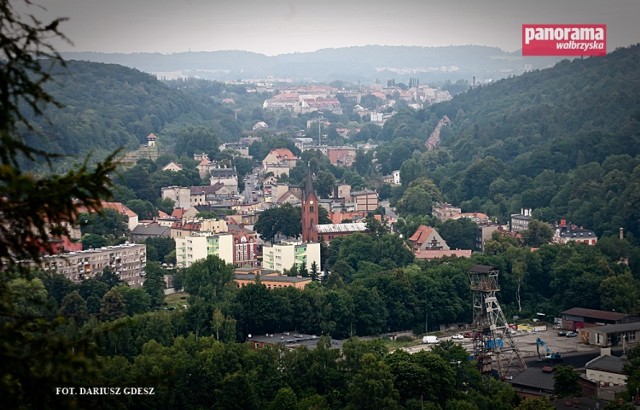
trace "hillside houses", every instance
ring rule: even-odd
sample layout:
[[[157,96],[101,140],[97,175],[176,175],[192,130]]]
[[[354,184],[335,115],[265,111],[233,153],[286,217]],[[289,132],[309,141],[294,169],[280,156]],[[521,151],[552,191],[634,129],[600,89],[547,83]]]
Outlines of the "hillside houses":
[[[435,228],[423,225],[420,225],[414,233],[408,240],[412,247],[412,251],[417,259],[435,259],[447,256],[470,257],[472,253],[472,250],[462,250],[458,249],[454,250],[449,247],[444,239],[439,234]]]
[[[554,243],[565,244],[572,242],[590,245],[596,245],[598,239],[596,233],[591,230],[576,226],[575,224],[567,223],[566,220],[562,220],[554,225],[554,234],[553,241]]]
[[[161,188],[161,195],[162,199],[171,199],[174,203],[175,208],[187,210],[192,207],[204,205],[214,206],[215,205],[223,205],[230,206],[238,204],[242,202],[242,197],[232,193],[234,189],[218,182],[214,185],[185,187],[173,186]],[[237,191],[237,186],[235,189]]]
[[[294,155],[288,148],[279,148],[277,149],[272,149],[266,157],[262,161],[264,173],[273,173],[273,175],[278,176],[284,174],[288,176],[289,175],[289,171],[295,167],[299,158]]]
[[[282,90],[277,94],[263,102],[263,109],[270,111],[285,111],[295,114],[302,114],[320,111],[329,111],[335,114],[343,114],[341,99],[357,105],[360,116],[371,115],[372,122],[378,122],[382,124],[387,118],[380,112],[380,118],[377,118],[377,113],[362,106],[363,96],[371,96],[376,98],[379,103],[377,109],[381,111],[396,104],[397,100],[405,102],[412,108],[419,109],[429,105],[450,100],[452,96],[449,92],[430,87],[426,85],[414,84],[407,90],[393,84],[383,88],[381,85],[372,84],[367,86],[362,86],[355,90],[339,90],[330,86],[301,86]]]

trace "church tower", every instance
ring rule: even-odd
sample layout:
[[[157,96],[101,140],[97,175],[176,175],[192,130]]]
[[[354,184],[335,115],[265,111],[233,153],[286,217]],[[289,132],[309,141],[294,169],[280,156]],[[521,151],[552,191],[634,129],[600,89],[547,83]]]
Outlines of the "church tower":
[[[302,210],[302,242],[318,242],[318,233],[316,227],[318,225],[319,215],[319,206],[318,199],[314,191],[312,175],[311,171],[309,168],[307,175],[305,187],[303,191]]]

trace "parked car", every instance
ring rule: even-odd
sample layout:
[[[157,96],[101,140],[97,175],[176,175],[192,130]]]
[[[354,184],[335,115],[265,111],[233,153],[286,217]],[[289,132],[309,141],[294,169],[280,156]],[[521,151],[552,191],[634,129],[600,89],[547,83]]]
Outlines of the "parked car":
[[[422,343],[427,344],[435,344],[439,343],[439,339],[435,336],[434,336],[428,335],[430,336],[424,336],[422,340]]]
[[[463,335],[458,333],[458,334],[453,335],[452,338],[453,339],[464,339],[464,336]]]
[[[557,335],[560,336],[566,336],[567,334],[567,332],[565,331],[558,331]]]
[[[578,333],[573,331],[566,333],[566,337],[577,337],[578,335]]]

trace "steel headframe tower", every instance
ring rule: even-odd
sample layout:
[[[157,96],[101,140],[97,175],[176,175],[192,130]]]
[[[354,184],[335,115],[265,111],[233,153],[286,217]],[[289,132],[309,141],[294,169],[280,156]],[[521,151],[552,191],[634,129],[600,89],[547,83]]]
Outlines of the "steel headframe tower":
[[[498,283],[498,270],[486,265],[476,265],[468,272],[473,299],[474,352],[482,373],[493,373],[492,363],[496,364],[499,377],[503,380],[510,371],[521,371],[526,369],[526,365],[515,343],[510,334],[508,324],[496,297],[496,292],[500,291]]]

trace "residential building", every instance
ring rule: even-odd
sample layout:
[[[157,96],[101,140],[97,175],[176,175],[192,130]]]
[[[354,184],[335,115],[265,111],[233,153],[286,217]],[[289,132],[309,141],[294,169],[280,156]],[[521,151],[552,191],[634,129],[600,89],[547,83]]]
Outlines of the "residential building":
[[[213,163],[209,160],[208,155],[203,153],[198,157],[200,162],[199,163],[196,167],[199,173],[200,178],[204,180],[207,176],[210,168],[212,164]],[[194,153],[194,160],[196,160],[196,156]]]
[[[220,183],[213,185],[197,186],[193,186],[189,188],[189,198],[191,207],[202,205],[207,205],[214,202],[218,194],[218,191],[224,186]]]
[[[452,218],[462,213],[461,208],[452,206],[451,204],[445,203],[436,203],[433,208],[432,214],[439,220],[443,222]]]
[[[138,243],[144,243],[147,238],[151,238],[162,237],[167,238],[171,237],[171,227],[162,225],[156,222],[149,223],[142,223],[136,226],[130,233],[130,238],[131,242]]]
[[[222,184],[226,189],[224,194],[229,194],[233,195],[238,193],[238,176],[235,167],[230,167],[222,166],[218,165],[209,169],[210,181],[210,185],[215,186],[213,185]]]
[[[470,257],[472,253],[472,250],[462,250],[458,249],[454,250],[449,247],[444,239],[439,234],[435,228],[429,227],[421,224],[416,231],[408,240],[411,244],[413,253],[417,259],[426,259],[428,260],[451,256],[462,257]]]
[[[341,104],[337,98],[325,98],[318,97],[314,98],[305,98],[300,101],[300,109],[301,113],[307,113],[314,112],[320,110],[328,110],[335,114],[342,114]]]
[[[374,191],[366,190],[360,191],[351,192],[350,196],[355,205],[355,211],[374,212],[378,207],[378,193]]]
[[[263,104],[263,109],[270,111],[288,111],[294,113],[301,113],[301,103],[298,94],[294,93],[281,93],[276,95],[272,98],[265,100]]]
[[[176,208],[175,207],[170,217],[181,222],[191,220],[197,216],[200,211],[195,207],[189,207],[188,209]]]
[[[500,230],[500,225],[493,223],[484,223],[478,225],[476,236],[476,250],[484,253],[484,246],[487,241],[491,240],[493,233]]]
[[[350,167],[354,163],[356,156],[357,150],[353,147],[339,146],[341,147],[327,147],[327,156],[332,165]]]
[[[220,151],[229,151],[239,153],[241,157],[246,158],[253,158],[249,154],[249,148],[247,144],[243,142],[231,142],[222,144],[219,148]],[[253,130],[256,130],[268,128],[267,124],[261,121],[254,125]],[[263,128],[263,124],[267,126]]]
[[[262,264],[263,268],[280,271],[288,270],[292,268],[294,264],[299,268],[305,262],[307,269],[311,269],[312,264],[315,262],[319,271],[321,271],[320,250],[320,244],[317,242],[314,243],[310,242],[306,243],[296,242],[283,242],[263,247],[263,260]]]
[[[290,189],[280,196],[276,198],[275,203],[279,206],[285,204],[290,204],[298,207],[301,203],[301,191],[294,189]]]
[[[528,225],[532,217],[531,213],[532,209],[521,209],[521,212],[518,214],[512,214],[511,219],[510,230],[513,232],[522,232],[528,229]]]
[[[453,219],[455,220],[463,218],[466,218],[471,220],[477,224],[486,224],[490,222],[488,217],[489,216],[485,214],[480,212],[470,212],[466,213],[461,213],[457,215],[455,215],[448,219]]]
[[[392,182],[394,185],[399,185],[401,184],[400,171],[401,170],[394,170],[391,175],[393,179]]]
[[[187,209],[191,208],[191,189],[188,187],[168,186],[170,187],[161,187],[161,195],[162,199],[171,199],[174,203],[174,208]]]
[[[229,232],[233,237],[234,248],[233,263],[236,267],[248,266],[252,267],[257,265],[257,237],[256,233],[248,229],[238,225],[229,225]]]
[[[43,267],[46,272],[53,272],[63,275],[68,279],[74,282],[80,282],[94,277],[102,273],[104,269],[108,268],[131,287],[141,287],[144,281],[144,269],[146,265],[146,245],[126,243],[124,244],[49,256],[43,257]]]
[[[163,167],[162,170],[164,171],[168,171],[177,172],[183,170],[182,165],[172,161],[173,162],[171,162]]]
[[[426,250],[426,249],[433,250],[448,250],[450,249],[446,242],[439,234],[435,228],[422,225],[420,225],[412,236],[407,240],[411,243],[413,251]]]
[[[295,167],[299,159],[287,148],[280,148],[278,149],[272,149],[268,155],[263,159],[263,168],[265,173],[272,172],[275,176],[279,176],[283,174],[289,175],[289,171]]]
[[[554,233],[553,242],[561,244],[565,244],[571,242],[581,243],[589,245],[596,245],[598,238],[594,231],[582,227],[578,227],[570,222],[566,224],[566,220],[561,220],[560,223],[556,223],[554,226]]]
[[[175,238],[176,244],[176,266],[180,268],[188,268],[195,262],[206,258],[210,255],[217,256],[228,264],[234,264],[234,246],[233,235],[227,234],[193,233],[189,236]]]
[[[222,219],[214,219],[208,218],[206,219],[198,219],[197,221],[200,225],[200,230],[204,232],[214,233],[215,234],[228,232],[229,230],[226,220]]]
[[[336,186],[334,195],[334,199],[345,199],[346,201],[350,201],[351,199],[351,185],[345,183],[341,183]]]

